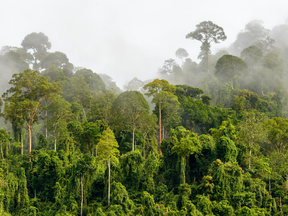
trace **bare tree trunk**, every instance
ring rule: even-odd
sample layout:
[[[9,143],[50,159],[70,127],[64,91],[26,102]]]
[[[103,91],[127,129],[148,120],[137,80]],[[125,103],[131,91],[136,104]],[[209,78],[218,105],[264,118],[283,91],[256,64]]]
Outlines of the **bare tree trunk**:
[[[132,151],[134,151],[134,136],[135,128],[133,126],[132,133]]]
[[[2,140],[1,143],[1,154],[3,160],[4,158],[2,145]]]
[[[143,153],[142,153],[144,160],[145,158],[145,136],[143,134]]]
[[[32,145],[32,141],[31,128],[32,130],[31,125],[29,125],[28,128],[28,136],[29,142],[28,151],[28,155],[32,154],[31,153]],[[29,158],[29,162],[31,162],[31,158]]]
[[[21,138],[21,155],[23,155],[23,136],[22,129],[20,134]]]
[[[98,145],[96,145],[96,158],[98,155]]]
[[[46,115],[45,113],[46,119],[46,125],[45,138],[47,139],[48,134],[47,125],[47,109],[46,111]]]
[[[251,149],[250,151],[249,164],[249,170],[251,166]]]
[[[94,143],[93,141],[92,148],[92,158],[94,155]]]
[[[182,162],[180,162],[184,164],[181,164],[182,168],[183,168],[182,172],[183,178],[183,183],[184,185],[186,181],[185,176],[185,158],[182,156],[181,160],[182,158]]]
[[[271,195],[271,187],[270,178],[270,174],[269,176],[269,195]]]
[[[80,215],[82,216],[83,206],[83,174],[81,174],[81,210]]]
[[[209,52],[208,48],[206,48],[206,52],[207,64],[207,72],[209,72]]]
[[[84,107],[83,109],[83,113],[84,121],[86,121],[86,113]]]
[[[36,196],[36,188],[34,191],[34,198],[38,198]]]
[[[162,138],[165,139],[165,135],[164,132],[165,134],[164,125],[163,127],[163,134]]]
[[[233,77],[231,77],[231,88],[234,89],[233,86]]]
[[[263,88],[263,77],[261,80],[261,91],[262,95],[264,95]]]
[[[55,136],[54,141],[54,149],[56,153],[56,145],[57,141]]]
[[[108,205],[110,205],[110,155],[109,158],[107,162],[108,164]]]
[[[159,150],[160,154],[162,154],[161,151],[160,147],[161,143],[161,102],[159,102]]]

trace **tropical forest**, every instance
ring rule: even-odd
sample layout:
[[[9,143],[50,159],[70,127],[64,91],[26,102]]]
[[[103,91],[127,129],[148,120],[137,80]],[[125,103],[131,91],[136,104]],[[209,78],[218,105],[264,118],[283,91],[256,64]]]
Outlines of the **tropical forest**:
[[[261,22],[253,20],[247,24],[230,47],[211,53],[211,46],[226,40],[225,29],[211,21],[202,21],[182,37],[199,43],[199,59],[193,61],[185,49],[180,48],[156,70],[154,78],[145,80],[133,78],[121,89],[109,75],[99,73],[88,68],[75,66],[63,51],[50,52],[52,45],[47,35],[41,32],[33,32],[23,37],[20,47],[5,45],[0,52],[0,116],[0,215],[7,216],[106,216],[127,215],[150,216],[178,215],[205,216],[253,216],[288,215],[288,81],[288,45],[287,34],[288,24],[277,26],[272,29],[266,29]]]

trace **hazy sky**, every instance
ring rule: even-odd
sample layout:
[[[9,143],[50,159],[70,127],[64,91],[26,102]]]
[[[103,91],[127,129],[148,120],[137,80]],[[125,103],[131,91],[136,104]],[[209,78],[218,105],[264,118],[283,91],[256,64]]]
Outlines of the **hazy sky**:
[[[228,38],[225,42],[216,45],[212,43],[212,53],[221,48],[229,46],[236,38],[238,32],[243,29],[248,22],[254,19],[263,20],[266,28],[270,29],[274,26],[284,23],[288,16],[288,1],[284,0],[199,0],[110,0],[21,0],[0,0],[0,48],[6,45],[19,46],[26,35],[35,32],[42,32],[49,37],[52,47],[51,51],[60,51],[65,53],[74,65],[91,69],[97,73],[106,73],[116,81],[118,86],[122,88],[124,83],[136,77],[142,80],[152,79],[156,76],[158,68],[162,66],[164,61],[170,58],[175,58],[175,51],[180,47],[186,49],[193,61],[196,61],[200,48],[200,42],[186,39],[186,34],[194,30],[196,25],[201,22],[210,20],[223,28]]]

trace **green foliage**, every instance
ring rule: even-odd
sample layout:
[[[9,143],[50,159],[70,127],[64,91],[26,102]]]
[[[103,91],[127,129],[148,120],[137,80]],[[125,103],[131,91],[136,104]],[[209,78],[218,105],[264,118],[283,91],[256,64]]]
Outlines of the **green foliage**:
[[[236,138],[235,131],[235,127],[229,122],[223,121],[222,124],[219,129],[211,129],[211,131],[216,139],[217,139],[216,144],[216,148],[217,158],[225,162],[236,162],[236,159],[238,154],[238,150],[234,142]]]
[[[119,150],[117,149],[119,146],[115,138],[113,131],[109,128],[107,128],[107,129],[103,131],[98,144],[98,159],[104,161],[108,160],[110,157],[112,160],[113,161],[118,162]]]
[[[231,84],[231,88],[233,89],[233,80],[235,76],[238,76],[245,72],[247,69],[247,64],[241,59],[235,56],[229,55],[224,55],[218,60],[216,65],[215,68],[216,70],[215,75],[219,77],[219,78],[223,78],[225,81],[230,80]]]
[[[185,168],[186,164],[185,163],[185,159],[190,155],[198,152],[201,148],[200,143],[198,139],[197,134],[192,133],[184,128],[180,126],[175,129],[172,129],[170,133],[171,135],[170,139],[173,144],[174,142],[174,145],[172,149],[172,152],[177,154],[181,159],[181,183],[185,185]]]
[[[241,53],[241,59],[222,50],[215,54],[210,53],[211,41],[217,42],[227,39],[222,28],[209,21],[200,23],[195,31],[186,36],[201,41],[200,63],[193,62],[183,48],[178,49],[175,55],[183,61],[180,67],[172,57],[165,61],[158,74],[161,78],[148,83],[135,78],[124,88],[131,90],[122,93],[110,76],[99,75],[88,69],[73,66],[64,52],[48,53],[51,46],[47,36],[42,33],[33,33],[26,36],[22,43],[23,48],[7,46],[2,48],[0,58],[1,86],[8,89],[0,100],[0,106],[4,105],[3,116],[8,124],[4,126],[4,119],[0,122],[0,215],[178,215],[286,215],[288,211],[287,133],[288,93],[285,83],[286,74],[287,48],[273,49],[273,39],[266,38],[268,31],[256,21],[247,24],[245,31],[239,34],[235,43],[235,52]],[[28,69],[32,64],[34,69],[41,69],[42,73]],[[6,78],[13,75],[9,87]],[[148,96],[148,103],[141,92]],[[10,130],[13,131],[14,138],[10,137]],[[153,113],[148,109],[154,105]]]
[[[130,125],[130,129],[132,130],[132,151],[134,151],[135,143],[134,138],[134,134],[135,130],[139,127],[139,125],[141,122],[141,118],[147,116],[145,115],[149,115],[149,107],[148,103],[140,92],[136,91],[127,91],[122,93],[117,97],[113,103],[112,107],[113,113],[114,111],[114,116],[117,122],[117,123],[114,124],[119,127],[122,127],[126,124]]]
[[[265,123],[265,128],[267,129],[268,135],[268,141],[265,148],[267,151],[271,151],[284,152],[286,151],[287,144],[286,140],[288,139],[286,138],[287,134],[286,132],[288,125],[288,120],[279,117],[275,117],[271,119],[268,119]]]
[[[125,187],[120,183],[117,183],[115,182],[111,184],[111,198],[112,196],[111,203],[113,205],[118,205],[122,206],[123,211],[125,215],[128,215],[132,213],[134,207],[134,203],[133,202],[129,197],[128,192],[127,192]]]
[[[131,188],[136,189],[139,187],[139,182],[142,170],[142,166],[143,160],[140,152],[138,151],[132,151],[134,152],[129,152],[125,154],[120,157],[120,161],[122,169],[122,181],[125,186],[129,189]]]

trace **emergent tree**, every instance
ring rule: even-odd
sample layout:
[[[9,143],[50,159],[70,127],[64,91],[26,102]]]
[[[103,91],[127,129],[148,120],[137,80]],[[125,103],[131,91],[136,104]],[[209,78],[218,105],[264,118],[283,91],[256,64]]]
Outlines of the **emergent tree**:
[[[204,21],[197,25],[196,26],[196,30],[186,35],[187,40],[188,39],[195,39],[201,42],[201,44],[202,42],[200,55],[198,57],[200,58],[203,54],[207,61],[207,70],[209,70],[209,59],[210,47],[211,47],[210,43],[213,41],[218,44],[221,39],[223,41],[227,39],[227,38],[223,29],[223,28],[217,25],[210,21]]]
[[[33,122],[34,123],[38,121],[38,117],[44,107],[42,101],[51,97],[61,92],[59,83],[49,82],[47,77],[39,76],[39,72],[34,70],[27,69],[23,72],[18,74],[14,74],[12,78],[9,83],[12,87],[4,93],[2,97],[4,98],[5,102],[4,114],[6,121],[17,118],[22,120],[26,124],[28,131],[29,144],[28,151],[28,155],[31,152],[32,140],[31,134]]]

